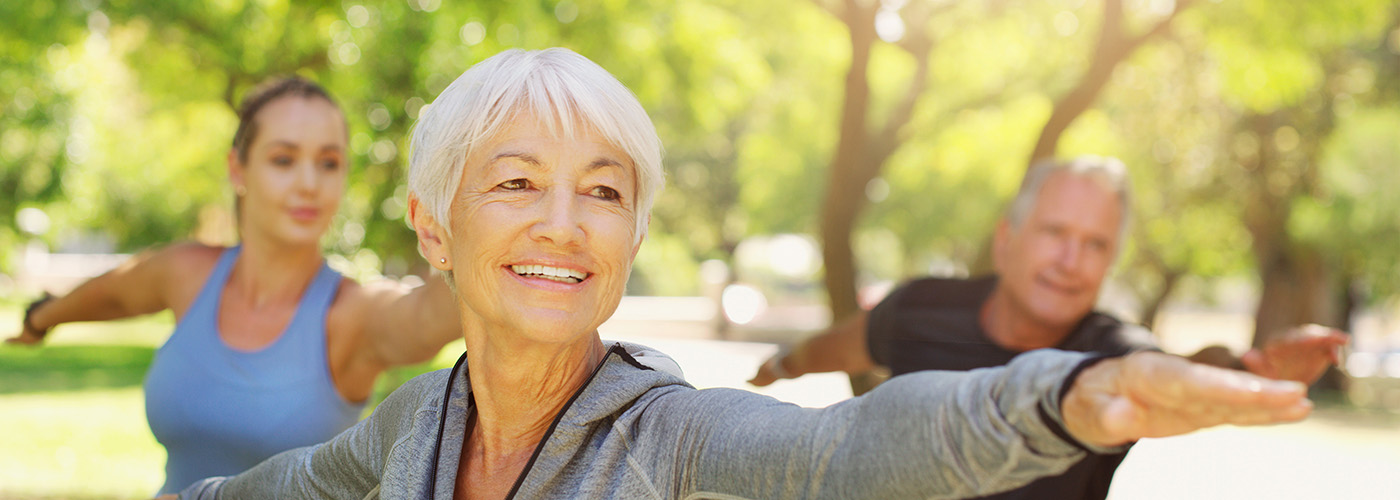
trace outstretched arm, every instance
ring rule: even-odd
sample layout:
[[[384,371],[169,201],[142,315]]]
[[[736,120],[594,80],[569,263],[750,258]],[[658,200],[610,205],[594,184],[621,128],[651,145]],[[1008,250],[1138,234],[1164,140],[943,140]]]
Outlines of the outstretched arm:
[[[1338,330],[1313,324],[1293,328],[1288,332],[1272,339],[1261,348],[1252,349],[1240,357],[1236,357],[1221,346],[1208,347],[1189,357],[1193,361],[1220,367],[1245,370],[1256,375],[1279,380],[1288,380],[1311,384],[1317,380],[1329,366],[1338,362],[1338,349],[1347,343],[1349,336]]]
[[[142,252],[131,258],[116,268],[83,283],[66,295],[53,298],[36,307],[29,316],[28,324],[21,325],[19,334],[5,341],[12,344],[39,344],[44,338],[46,333],[57,325],[72,322],[110,320],[158,312],[170,306],[166,296],[167,270],[176,260],[189,258],[185,254],[195,251],[191,243]]]
[[[680,493],[711,492],[754,498],[944,498],[982,496],[1019,487],[1037,478],[1059,474],[1089,453],[1117,453],[1122,445],[1140,438],[1176,435],[1224,423],[1249,425],[1302,419],[1311,409],[1300,383],[1268,380],[1249,374],[1196,364],[1175,356],[1147,351],[1124,358],[1095,359],[1083,354],[1042,350],[1019,356],[1007,366],[963,372],[926,371],[897,376],[867,394],[821,410],[806,409],[738,391],[708,390],[651,404],[653,408],[689,417],[640,426],[641,431],[676,437],[679,446],[664,448],[675,456],[648,457],[642,462],[658,464],[657,477],[674,477]]]
[[[412,288],[395,282],[383,281],[365,285],[367,296],[365,333],[368,347],[385,367],[425,362],[437,355],[448,342],[463,339],[455,299],[444,280],[431,276],[424,285]]]
[[[766,386],[779,379],[794,378],[810,373],[841,371],[854,374],[867,372],[876,366],[867,348],[867,328],[869,313],[862,312],[795,346],[788,352],[781,351],[761,365],[749,383],[758,386]]]

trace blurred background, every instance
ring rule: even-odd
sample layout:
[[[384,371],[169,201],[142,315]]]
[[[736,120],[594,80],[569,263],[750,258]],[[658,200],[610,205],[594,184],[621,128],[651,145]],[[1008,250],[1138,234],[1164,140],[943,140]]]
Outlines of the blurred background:
[[[298,73],[324,84],[343,106],[350,124],[352,167],[346,199],[324,244],[335,268],[355,278],[421,279],[427,269],[404,222],[407,136],[420,110],[467,67],[505,48],[569,47],[606,67],[639,96],[666,143],[667,190],[660,196],[622,306],[603,334],[620,338],[654,338],[734,362],[697,386],[742,384],[773,343],[788,343],[876,301],[901,280],[921,275],[964,276],[985,272],[990,231],[1033,158],[1094,154],[1121,157],[1134,175],[1136,219],[1101,308],[1151,327],[1172,353],[1220,343],[1240,353],[1288,325],[1315,321],[1353,333],[1343,368],[1324,380],[1325,425],[1366,427],[1400,444],[1400,195],[1400,3],[1391,1],[1283,2],[1264,0],[745,0],[456,2],[439,0],[329,1],[34,0],[0,2],[0,337],[17,334],[24,305],[44,290],[61,292],[151,245],[189,239],[220,245],[235,242],[225,157],[236,126],[234,106],[250,87],[269,76]],[[123,322],[62,326],[44,349],[0,348],[0,498],[141,498],[159,486],[164,455],[147,430],[139,386],[152,354],[172,329],[169,314]],[[382,377],[381,394],[420,371],[450,363],[461,352],[454,344],[435,363]],[[821,405],[848,386],[825,379],[804,404]]]

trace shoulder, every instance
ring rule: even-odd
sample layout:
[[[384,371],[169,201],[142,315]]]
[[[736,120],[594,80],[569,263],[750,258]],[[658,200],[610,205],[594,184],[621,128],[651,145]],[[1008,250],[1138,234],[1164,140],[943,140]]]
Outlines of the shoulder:
[[[936,314],[952,314],[959,317],[965,313],[978,311],[996,283],[995,278],[965,279],[935,278],[922,278],[907,282],[896,289],[871,310],[866,328],[871,331],[892,329],[895,325],[915,315],[922,317],[929,313]]]
[[[424,373],[413,378],[393,390],[375,410],[376,414],[382,410],[406,416],[424,408],[436,408],[440,406],[445,391],[452,376],[453,368],[445,368]]]
[[[165,289],[170,291],[169,304],[179,315],[203,288],[227,247],[213,246],[195,242],[181,242],[148,250],[138,257],[141,261],[141,266],[151,266],[148,271],[155,278],[168,285]]]
[[[228,247],[206,245],[198,242],[180,242],[161,247],[153,248],[142,253],[144,259],[188,277],[187,272],[197,272],[208,273],[215,265]]]
[[[925,308],[975,308],[980,306],[995,285],[996,279],[991,277],[972,279],[940,278],[929,277],[909,281],[902,285],[881,302],[882,307],[888,304],[898,307]]]
[[[1073,350],[1100,352],[1111,354],[1123,354],[1143,350],[1158,350],[1153,334],[1142,326],[1125,322],[1117,317],[1103,312],[1095,311],[1085,318],[1078,330],[1082,343]]]
[[[332,304],[332,314],[341,314],[358,318],[371,311],[378,305],[386,304],[396,299],[401,298],[411,291],[412,287],[394,280],[381,278],[362,283],[352,278],[341,276],[339,286]]]
[[[452,375],[453,368],[444,368],[424,373],[412,378],[393,392],[397,393],[402,392],[407,396],[417,398],[427,398],[432,399],[440,397]]]

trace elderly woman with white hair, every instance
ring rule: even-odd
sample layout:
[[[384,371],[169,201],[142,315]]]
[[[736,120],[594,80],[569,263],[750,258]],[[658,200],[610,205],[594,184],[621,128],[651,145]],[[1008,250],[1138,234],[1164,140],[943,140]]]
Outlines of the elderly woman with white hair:
[[[660,140],[637,98],[602,68],[567,49],[501,52],[463,73],[424,113],[412,136],[409,214],[424,255],[455,289],[467,350],[454,368],[422,375],[397,389],[369,418],[325,444],[285,452],[236,477],[206,479],[181,494],[191,498],[949,498],[992,493],[1061,471],[1088,453],[1110,451],[1139,437],[1172,435],[1222,423],[1259,424],[1301,419],[1311,409],[1301,385],[1189,364],[1181,359],[1149,352],[1111,360],[1049,350],[1023,355],[1006,367],[965,373],[923,372],[894,378],[870,393],[824,409],[807,409],[736,389],[696,389],[686,384],[669,358],[640,346],[601,341],[596,329],[615,311],[646,229],[651,205],[662,185]]]

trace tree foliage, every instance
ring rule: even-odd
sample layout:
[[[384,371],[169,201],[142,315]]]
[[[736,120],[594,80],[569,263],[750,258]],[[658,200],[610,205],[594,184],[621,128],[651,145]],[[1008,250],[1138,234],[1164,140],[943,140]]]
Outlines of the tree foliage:
[[[1098,154],[1123,157],[1135,177],[1137,217],[1120,275],[1137,293],[1148,321],[1183,281],[1254,275],[1266,289],[1268,262],[1306,257],[1332,302],[1357,290],[1370,303],[1400,292],[1399,209],[1385,193],[1395,182],[1395,142],[1387,138],[1400,120],[1400,17],[1389,2],[1366,0],[1344,2],[996,0],[991,2],[795,0],[447,2],[441,0],[200,2],[75,0],[0,3],[0,119],[0,248],[14,248],[23,240],[15,217],[20,208],[42,208],[54,223],[43,239],[54,245],[84,234],[101,234],[122,251],[189,237],[229,241],[231,203],[223,159],[236,121],[233,106],[252,85],[271,76],[296,72],[320,81],[339,99],[351,126],[352,182],[325,247],[367,269],[395,274],[422,271],[412,234],[403,224],[407,136],[419,111],[466,67],[506,48],[570,47],[607,67],[640,97],[666,144],[667,191],[659,200],[632,286],[636,293],[697,294],[697,263],[706,259],[732,260],[739,243],[750,236],[790,232],[826,235],[828,277],[836,312],[854,310],[857,286],[930,271],[973,267],[988,232],[1034,156]]]

